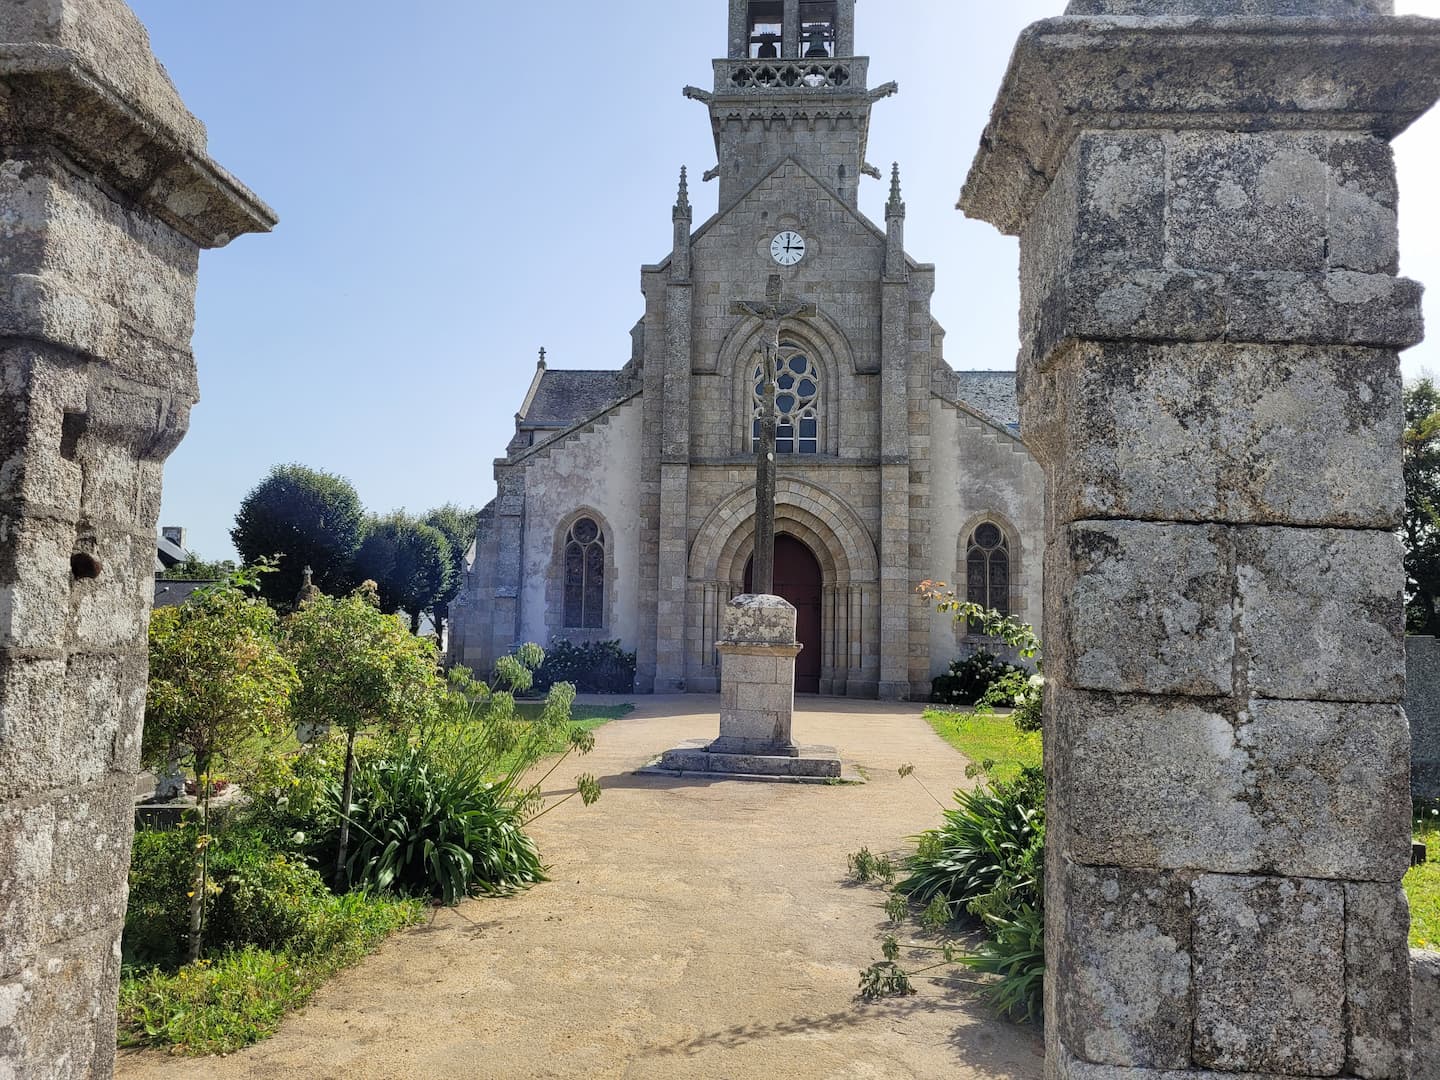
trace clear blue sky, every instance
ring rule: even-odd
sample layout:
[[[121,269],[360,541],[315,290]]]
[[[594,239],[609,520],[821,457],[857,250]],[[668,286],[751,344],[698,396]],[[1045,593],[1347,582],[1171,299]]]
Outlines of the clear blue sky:
[[[715,163],[706,110],[680,96],[683,85],[711,85],[710,59],[725,53],[727,0],[610,4],[564,0],[543,10],[485,0],[132,0],[186,102],[208,126],[214,157],[275,207],[282,221],[274,235],[244,238],[203,258],[196,338],[203,399],[167,468],[163,523],[187,526],[191,548],[211,558],[232,555],[228,534],[239,499],[277,462],[295,461],[347,475],[371,510],[422,510],[447,501],[480,506],[493,495],[492,462],[504,449],[542,344],[554,367],[619,367],[629,356],[629,331],[642,312],[638,267],[668,254],[677,173],[687,163],[695,179]],[[947,359],[956,367],[1013,368],[1017,341],[1017,245],[953,209],[1016,37],[1025,24],[1063,11],[1064,0],[859,0],[856,50],[872,57],[871,84],[897,79],[902,94],[875,107],[869,158],[877,166],[903,165],[910,253],[939,267],[935,312],[947,331]],[[1440,116],[1432,115],[1400,140],[1403,269],[1433,286],[1428,311],[1437,339],[1406,354],[1406,373],[1440,368]],[[866,180],[861,209],[881,219],[885,185]],[[715,189],[691,184],[698,225],[715,209]],[[1398,0],[1402,10],[1440,17],[1440,0]]]

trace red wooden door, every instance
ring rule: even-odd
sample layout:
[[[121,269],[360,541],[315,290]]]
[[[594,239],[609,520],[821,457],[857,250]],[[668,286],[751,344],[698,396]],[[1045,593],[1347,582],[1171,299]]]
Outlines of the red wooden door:
[[[797,638],[804,647],[796,662],[796,692],[818,694],[822,667],[822,625],[821,620],[823,583],[821,569],[815,557],[804,543],[789,535],[781,534],[776,537],[775,554],[775,592],[797,609]],[[751,587],[753,562],[746,569],[745,586],[747,593]]]

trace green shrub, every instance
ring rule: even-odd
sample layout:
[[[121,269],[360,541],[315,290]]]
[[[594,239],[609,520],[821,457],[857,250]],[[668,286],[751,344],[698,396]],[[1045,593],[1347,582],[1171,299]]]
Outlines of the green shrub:
[[[946,674],[936,677],[932,682],[932,703],[956,706],[971,706],[981,701],[994,684],[1010,673],[1028,678],[1029,673],[1024,669],[1001,660],[995,655],[982,648],[969,657],[953,662]],[[1009,705],[1012,701],[1006,700],[994,704]]]
[[[535,843],[522,830],[530,821],[578,794],[588,806],[599,797],[598,783],[588,774],[577,778],[574,792],[546,806],[543,783],[571,753],[587,754],[594,747],[594,735],[570,719],[575,689],[565,682],[552,687],[539,716],[522,718],[510,693],[492,692],[460,673],[455,676],[440,721],[422,729],[413,737],[399,737],[357,772],[349,820],[359,840],[347,866],[350,881],[376,888],[430,896],[452,905],[470,894],[506,895],[546,879]],[[547,773],[537,779],[529,775],[536,764],[555,751],[557,741],[567,748]]]
[[[1040,769],[1026,767],[1017,780],[955,793],[956,808],[945,811],[943,826],[917,837],[918,849],[909,862],[910,875],[898,884],[896,889],[916,903],[930,905],[937,897],[946,903],[953,919],[965,914],[1008,917],[1024,906],[1043,907],[1044,783]]]
[[[297,855],[272,849],[259,830],[233,826],[209,842],[209,883],[204,905],[204,937],[208,951],[215,952],[254,946],[269,950],[316,951],[316,935],[322,933],[334,900],[318,872]],[[130,894],[122,945],[125,964],[173,967],[185,961],[190,927],[186,901],[191,887],[190,862],[198,838],[195,828],[188,827],[169,831],[141,830],[136,833],[129,876]]]
[[[306,936],[282,951],[270,951],[248,945],[172,971],[158,967],[146,969],[127,968],[120,984],[118,1044],[124,1047],[156,1046],[196,1055],[232,1052],[273,1034],[286,1013],[302,1004],[327,978],[372,952],[392,931],[421,922],[425,909],[417,901],[400,901],[357,892],[342,896],[325,896],[308,916]]]
[[[422,745],[400,745],[384,759],[369,764],[358,772],[350,821],[358,839],[349,860],[349,878],[353,883],[415,895],[432,895],[450,905],[476,892],[503,895],[547,879],[536,847],[522,829],[522,808],[488,777],[495,760],[475,734],[461,731],[440,735]]]
[[[570,683],[581,693],[631,693],[634,688],[637,660],[635,653],[626,652],[619,641],[576,644],[566,640],[557,639],[552,641],[543,662],[535,673],[534,688],[541,693],[560,683]]]
[[[987,985],[983,992],[985,999],[1000,1012],[1020,1022],[1037,1019],[1043,1014],[1043,995],[1045,968],[1044,912],[1022,905],[1011,919],[992,915],[986,918],[987,939],[976,952],[958,957],[960,962],[975,970],[999,976],[997,980]]]

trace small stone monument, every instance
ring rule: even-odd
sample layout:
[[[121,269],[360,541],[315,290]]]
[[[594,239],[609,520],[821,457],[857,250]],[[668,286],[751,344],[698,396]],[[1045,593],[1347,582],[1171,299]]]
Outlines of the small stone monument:
[[[803,647],[796,638],[796,609],[781,597],[770,595],[741,595],[728,604],[725,615],[724,639],[716,644],[721,658],[721,705],[719,737],[712,741],[694,740],[667,752],[654,767],[643,771],[670,774],[704,773],[749,778],[782,779],[818,782],[843,778],[843,765],[834,747],[796,745],[792,733],[795,661]]]

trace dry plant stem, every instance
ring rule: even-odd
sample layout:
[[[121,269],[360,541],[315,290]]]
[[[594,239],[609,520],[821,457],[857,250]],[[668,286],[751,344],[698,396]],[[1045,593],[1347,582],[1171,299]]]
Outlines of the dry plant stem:
[[[334,878],[338,884],[346,879],[345,865],[350,829],[350,811],[353,795],[355,761],[354,746],[356,737],[354,730],[347,732],[346,757],[342,788],[340,833],[338,843]]]

